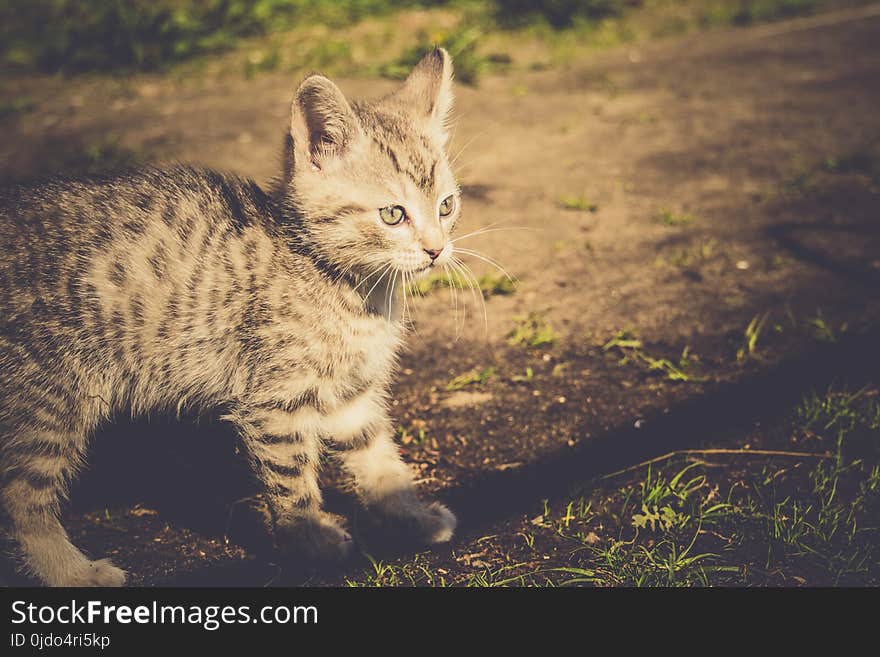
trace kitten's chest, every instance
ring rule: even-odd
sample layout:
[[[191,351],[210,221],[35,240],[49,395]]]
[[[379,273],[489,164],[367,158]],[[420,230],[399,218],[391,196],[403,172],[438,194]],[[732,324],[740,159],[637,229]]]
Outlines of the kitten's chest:
[[[344,357],[339,359],[336,369],[336,375],[342,380],[349,380],[354,387],[367,387],[373,382],[384,382],[390,375],[394,365],[399,344],[399,331],[385,320],[369,319],[362,319],[351,323],[344,333],[344,346],[342,350]]]
[[[382,319],[349,317],[344,321],[327,318],[318,325],[313,325],[312,331],[304,332],[302,326],[290,333],[285,356],[286,365],[273,369],[284,378],[281,395],[292,399],[315,396],[322,407],[331,410],[369,389],[384,389],[390,385],[401,337],[399,328]]]

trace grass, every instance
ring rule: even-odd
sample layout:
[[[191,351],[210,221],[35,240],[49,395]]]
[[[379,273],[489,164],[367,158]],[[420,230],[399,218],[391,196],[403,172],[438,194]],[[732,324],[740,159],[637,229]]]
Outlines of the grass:
[[[347,581],[350,585],[419,586],[798,586],[880,585],[880,386],[870,385],[857,389],[837,386],[805,395],[799,405],[720,448],[711,445],[669,453],[582,484],[566,498],[543,502],[539,515],[505,526],[505,532],[458,544],[450,558],[428,552],[392,563],[372,563],[364,572]]]
[[[769,313],[754,316],[747,326],[744,332],[744,338],[742,346],[737,351],[736,360],[741,363],[757,357],[757,344],[767,320]]]
[[[709,3],[702,19],[708,24],[714,24],[746,26],[759,22],[764,22],[812,14],[822,7],[824,3],[819,0],[746,0],[739,3]]]
[[[751,361],[759,362],[768,359],[772,360],[774,342],[781,334],[796,335],[804,339],[811,339],[819,342],[836,343],[849,329],[849,324],[845,322],[832,322],[826,319],[822,309],[817,309],[815,316],[797,317],[789,307],[782,309],[775,309],[755,314],[746,326],[738,342],[731,346],[736,348],[736,361],[741,364]]]
[[[860,0],[683,0],[673,3],[647,3],[624,0],[459,0],[132,0],[126,2],[99,0],[10,0],[0,4],[0,68],[22,72],[118,72],[160,70],[193,58],[214,57],[223,50],[247,50],[241,69],[247,77],[274,69],[368,73],[400,77],[417,57],[433,44],[445,45],[456,59],[456,73],[461,82],[474,83],[485,73],[509,68],[538,69],[553,63],[567,63],[592,50],[727,25],[743,25],[858,4]],[[419,12],[429,20],[417,19]]]
[[[560,205],[563,209],[575,211],[594,213],[598,211],[598,206],[596,203],[588,201],[586,198],[578,196],[567,196],[560,199]]]
[[[35,102],[30,96],[18,96],[13,98],[0,100],[0,120],[26,113],[32,110],[37,106]]]
[[[620,330],[602,346],[605,352],[613,351],[621,356],[619,362],[622,366],[633,362],[645,368],[651,372],[659,372],[666,380],[681,382],[698,382],[706,380],[695,372],[699,365],[699,358],[691,352],[689,347],[685,347],[678,358],[674,361],[668,358],[654,356],[646,351],[644,343],[632,331]]]
[[[594,20],[621,14],[630,3],[619,0],[496,0],[496,19],[501,25],[514,26],[536,21],[544,21],[556,29],[571,27],[577,20]]]
[[[869,177],[875,183],[880,182],[880,155],[870,145],[861,147],[844,155],[827,157],[821,168],[828,172],[838,174],[855,174]],[[875,139],[873,145],[879,140]]]
[[[403,79],[408,75],[412,68],[426,52],[436,45],[444,47],[455,61],[455,74],[457,81],[474,86],[480,77],[487,72],[502,70],[511,64],[511,57],[503,53],[493,53],[485,54],[477,48],[485,35],[484,29],[477,25],[465,23],[447,31],[419,32],[417,42],[405,51],[396,59],[379,67],[378,71],[381,75],[394,79]]]
[[[376,560],[370,555],[364,554],[371,564],[371,568],[367,570],[357,579],[345,578],[345,584],[353,588],[376,587],[427,586],[436,586],[443,587],[447,585],[446,579],[442,574],[434,572],[417,556],[413,561],[399,565]]]
[[[673,267],[683,269],[690,269],[695,267],[700,264],[704,263],[719,253],[718,243],[714,238],[704,240],[700,240],[688,246],[677,249],[667,256],[657,256],[655,264],[659,266],[667,265]]]
[[[160,156],[159,150],[135,150],[125,145],[118,136],[112,133],[107,133],[94,136],[75,137],[67,136],[49,138],[39,146],[40,157],[35,160],[36,168],[27,172],[27,176],[31,177],[61,173],[81,175],[90,175],[128,168]],[[22,181],[16,177],[18,170],[11,170],[8,177],[0,175],[0,185],[13,184]]]
[[[518,383],[528,383],[534,380],[534,371],[532,367],[527,367],[523,369],[523,374],[515,374],[510,377],[511,382]]]
[[[460,390],[466,387],[482,385],[486,383],[496,375],[496,371],[494,367],[488,367],[482,370],[475,369],[469,372],[454,377],[444,388],[447,391],[453,391]]]
[[[202,0],[197,2],[181,0],[134,0],[123,2],[108,2],[100,0],[29,0],[2,3],[0,9],[0,64],[20,69],[72,73],[89,71],[152,70],[199,55],[232,48],[243,38],[263,35],[302,24],[315,23],[338,27],[357,22],[366,16],[389,12],[418,3],[413,0]]]
[[[546,346],[551,346],[557,343],[559,339],[551,324],[538,313],[532,312],[528,316],[518,318],[514,327],[507,335],[508,343],[513,346],[523,346],[535,348]]]
[[[428,442],[427,429],[427,424],[422,420],[413,420],[409,426],[400,426],[398,429],[398,436],[401,443],[405,445],[413,444],[417,446],[423,446]]]
[[[602,507],[594,505],[588,526],[617,523],[618,535],[599,545],[586,544],[582,560],[588,564],[593,583],[611,585],[810,584],[814,585],[877,584],[880,579],[880,399],[877,388],[853,392],[832,388],[824,393],[807,395],[786,421],[778,437],[802,447],[794,451],[705,450],[694,463],[675,453],[658,468],[653,463],[643,467],[643,476],[633,478],[612,493]],[[580,524],[565,524],[566,514],[555,520],[558,531],[575,542],[582,542]],[[719,462],[723,451],[734,461]]]
[[[658,212],[656,217],[658,221],[667,226],[674,226],[674,227],[690,225],[695,221],[695,217],[693,215],[686,213],[677,213],[669,209],[663,209]]]
[[[845,323],[840,324],[836,331],[831,324],[826,321],[820,309],[815,317],[807,318],[807,324],[816,340],[833,343],[838,341],[840,334],[845,333],[849,326]]]
[[[423,296],[439,289],[448,289],[467,290],[470,286],[470,282],[464,277],[455,273],[437,273],[422,278],[410,285],[409,291]],[[484,297],[489,297],[497,295],[504,296],[513,294],[516,290],[516,283],[501,272],[488,272],[477,279],[478,285]]]
[[[838,176],[851,176],[871,190],[876,188],[880,183],[880,137],[874,136],[856,148],[826,156],[822,161],[810,163],[799,162],[795,164],[792,172],[783,183],[780,190],[783,195],[794,198],[811,197],[824,191]]]

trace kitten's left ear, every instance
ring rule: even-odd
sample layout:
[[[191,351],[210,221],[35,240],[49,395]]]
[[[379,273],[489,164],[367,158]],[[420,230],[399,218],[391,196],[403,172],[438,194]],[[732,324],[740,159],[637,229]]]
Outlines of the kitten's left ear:
[[[430,128],[434,130],[444,144],[448,137],[448,124],[454,100],[453,85],[453,69],[451,57],[445,49],[437,46],[417,64],[395,96],[400,101],[419,118],[427,122]]]

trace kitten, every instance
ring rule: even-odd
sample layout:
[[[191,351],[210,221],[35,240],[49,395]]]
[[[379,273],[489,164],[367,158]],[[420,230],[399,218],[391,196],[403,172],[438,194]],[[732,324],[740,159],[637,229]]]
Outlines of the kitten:
[[[386,406],[397,351],[404,334],[397,295],[403,280],[436,270],[451,258],[450,234],[460,214],[460,194],[445,150],[452,99],[452,64],[446,51],[437,48],[419,63],[398,91],[374,103],[350,104],[331,80],[315,74],[305,79],[294,95],[281,175],[270,195],[249,181],[183,165],[164,171],[150,169],[92,181],[58,181],[0,192],[0,496],[7,531],[19,548],[24,568],[50,586],[122,585],[126,574],[106,560],[91,561],[71,543],[57,516],[68,482],[85,460],[89,435],[114,413],[221,409],[239,433],[253,470],[269,497],[279,546],[296,553],[319,558],[344,558],[352,548],[352,537],[323,510],[316,471],[323,451],[328,448],[341,460],[366,508],[430,543],[450,540],[457,520],[445,506],[420,502],[409,470],[400,457]]]

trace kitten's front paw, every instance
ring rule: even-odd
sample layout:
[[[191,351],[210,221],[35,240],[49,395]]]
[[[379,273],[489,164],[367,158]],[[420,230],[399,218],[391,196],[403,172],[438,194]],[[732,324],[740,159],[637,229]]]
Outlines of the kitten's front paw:
[[[434,502],[425,508],[419,522],[424,540],[428,543],[441,543],[450,541],[453,536],[457,524],[457,520],[454,514],[444,505]]]
[[[393,503],[378,509],[378,514],[383,523],[392,525],[405,534],[422,542],[430,544],[448,542],[453,536],[457,523],[455,515],[445,506],[437,502],[425,505],[416,500],[408,500],[404,503]]]
[[[125,571],[113,565],[108,558],[94,561],[87,561],[83,567],[79,568],[62,582],[56,585],[72,587],[120,587],[125,583],[126,575]]]
[[[276,545],[279,550],[287,554],[302,556],[312,559],[328,561],[344,561],[350,557],[354,545],[351,535],[329,514],[323,513],[318,515],[296,516],[279,521],[275,529]]]

